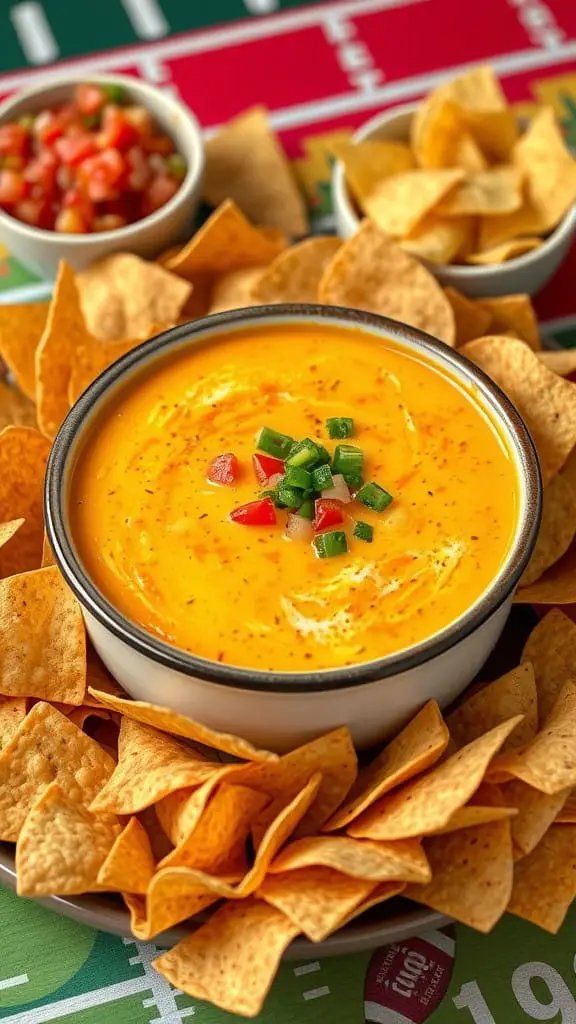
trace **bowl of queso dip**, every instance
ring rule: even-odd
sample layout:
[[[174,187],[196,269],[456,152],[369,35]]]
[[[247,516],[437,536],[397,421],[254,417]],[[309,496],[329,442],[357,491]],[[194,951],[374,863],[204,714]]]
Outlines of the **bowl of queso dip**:
[[[134,698],[161,704],[279,751],[341,724],[348,724],[359,747],[370,745],[398,727],[431,697],[446,706],[471,681],[498,639],[511,606],[514,590],[533,548],[540,520],[541,488],[537,459],[529,434],[511,403],[485,375],[457,353],[415,329],[365,313],[328,307],[286,305],[224,313],[175,328],[140,346],[105,371],[75,404],[55,441],[47,473],[46,514],[50,541],[61,570],[81,602],[91,640],[110,671]]]

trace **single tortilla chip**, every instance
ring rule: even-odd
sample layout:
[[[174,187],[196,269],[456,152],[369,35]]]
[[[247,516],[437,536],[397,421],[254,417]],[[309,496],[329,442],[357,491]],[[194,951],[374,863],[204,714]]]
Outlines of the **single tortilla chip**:
[[[310,867],[295,871],[291,871],[267,877],[258,891],[258,896],[283,914],[313,942],[320,942],[342,926],[358,906],[367,900],[377,883],[343,874],[328,867]]]
[[[183,867],[158,870],[152,878],[145,899],[141,895],[124,892],[123,896],[131,914],[131,930],[135,937],[143,941],[147,941],[169,928],[199,913],[226,895],[227,884],[222,881],[222,893],[218,888],[218,880]]]
[[[349,923],[356,918],[370,909],[394,897],[403,893],[405,889],[405,883],[380,883],[372,891],[367,898],[359,904],[341,921],[340,928],[344,928]]]
[[[552,795],[545,794],[518,779],[513,779],[502,786],[503,799],[512,807],[516,808],[518,812],[511,822],[511,830],[513,845],[516,851],[523,856],[532,852],[559,814],[567,798],[567,791]]]
[[[18,838],[16,850],[17,891],[20,896],[46,896],[56,894],[67,895],[84,893],[98,887],[97,878],[100,869],[122,828],[114,816],[101,816],[90,813],[78,800],[65,793],[58,783],[53,782],[44,791],[30,809]]]
[[[543,232],[548,232],[557,226],[576,200],[576,161],[566,146],[560,127],[552,107],[543,107],[536,114],[525,133],[516,144],[513,158],[525,179],[529,202],[539,218]]]
[[[258,304],[252,293],[267,267],[261,266],[237,269],[224,274],[216,279],[212,292],[209,312],[212,314],[232,309],[244,308]]]
[[[474,693],[452,712],[445,720],[451,737],[459,749],[495,727],[515,715],[524,715],[523,720],[500,748],[503,753],[521,746],[534,738],[538,730],[538,706],[536,685],[533,666],[528,661]]]
[[[36,399],[39,428],[49,438],[53,438],[69,410],[68,391],[73,354],[77,347],[89,340],[90,334],[84,320],[74,273],[69,265],[61,260],[49,310],[46,325],[35,354]]]
[[[367,219],[352,237],[342,245],[325,271],[319,289],[319,300],[323,303],[367,310],[418,327],[452,346],[455,341],[455,327],[452,309],[442,289],[431,273]]]
[[[231,121],[205,143],[206,164],[203,187],[203,198],[214,207],[231,198],[248,218],[255,223],[280,229],[288,235],[297,237],[308,233],[308,222],[304,200],[281,144],[271,128],[265,108],[257,105]]]
[[[521,294],[516,294],[491,298],[486,298],[473,302],[476,307],[491,314],[490,331],[493,336],[510,331],[514,332],[534,350],[540,350],[542,346],[537,317],[529,295]]]
[[[576,493],[570,480],[560,472],[550,480],[543,492],[542,520],[536,544],[531,558],[519,581],[519,588],[530,586],[537,580],[566,553],[576,534]]]
[[[277,754],[257,749],[245,740],[225,733],[221,733],[167,708],[143,702],[133,701],[90,686],[89,692],[104,706],[142,724],[149,725],[164,732],[179,736],[249,761],[264,761],[276,762],[280,759]]]
[[[492,759],[518,724],[522,721],[522,716],[515,716],[476,739],[420,778],[415,779],[393,793],[386,795],[374,804],[349,826],[348,833],[354,837],[378,840],[394,840],[420,836],[436,831],[446,825],[454,813],[467,803],[482,781]]]
[[[433,95],[423,102],[415,113],[412,123],[412,144],[419,166],[431,168],[458,167],[468,172],[475,172],[484,170],[488,167],[488,163],[467,126],[461,110],[447,97]]]
[[[318,298],[318,288],[324,272],[341,245],[340,239],[333,236],[314,236],[289,248],[282,253],[267,267],[253,286],[252,295],[258,304],[271,304],[289,302],[301,303],[306,302],[315,303]]]
[[[30,807],[50,783],[57,782],[69,799],[85,806],[95,797],[114,770],[114,761],[98,744],[47,703],[38,702],[30,711],[0,756],[0,837],[6,841],[15,841]]]
[[[464,251],[472,246],[474,235],[474,219],[465,217],[449,219],[431,213],[420,222],[413,231],[401,241],[402,248],[421,259],[437,265],[453,262]]]
[[[560,376],[566,377],[576,373],[576,348],[545,351],[538,352],[539,357],[546,366]]]
[[[404,238],[433,210],[440,212],[443,199],[463,181],[465,172],[458,168],[426,169],[420,168],[385,178],[369,196],[364,198],[363,206],[367,215],[381,231],[398,238]]]
[[[0,430],[8,426],[20,426],[37,428],[36,408],[33,402],[15,387],[9,384],[4,380],[0,380]]]
[[[568,680],[562,688],[551,712],[537,736],[522,749],[497,756],[488,773],[498,781],[504,781],[507,776],[520,779],[539,791],[551,795],[557,794],[576,786],[576,683]]]
[[[528,199],[525,184],[523,190],[523,204],[519,209],[511,213],[497,216],[488,216],[480,218],[478,237],[478,251],[483,252],[491,250],[510,241],[514,241],[522,237],[534,238],[545,233],[544,226],[540,215]]]
[[[532,584],[517,591],[515,597],[517,603],[539,604],[543,605],[572,604],[576,603],[576,543],[573,542],[564,555]]]
[[[445,293],[453,310],[456,329],[456,345],[460,346],[486,334],[489,329],[492,319],[492,315],[488,310],[481,307],[481,305],[472,301],[452,287],[446,287]],[[449,223],[459,223],[455,221]]]
[[[352,877],[381,882],[389,881],[426,882],[431,876],[427,859],[419,842],[411,840],[395,843],[380,843],[356,840],[346,836],[313,836],[294,841],[284,848],[269,867],[269,874],[277,874],[312,867],[326,867]]]
[[[246,787],[223,783],[212,796],[205,810],[200,816],[196,826],[161,863],[160,868],[183,866],[217,875],[245,874],[247,867],[245,846],[253,823],[269,798],[265,794],[257,792]]]
[[[345,827],[386,793],[424,771],[437,761],[448,745],[449,733],[436,702],[430,700],[395,738],[391,740],[374,761],[360,773],[345,802],[325,824],[324,831],[334,831]]]
[[[436,830],[432,835],[446,835],[464,829],[470,828],[497,821],[513,819],[518,813],[515,808],[503,806],[497,806],[467,805],[454,813],[445,826]]]
[[[460,350],[489,375],[507,394],[525,420],[534,440],[540,460],[544,483],[548,482],[562,466],[576,443],[576,389],[573,384],[559,377],[542,364],[538,358],[525,343],[515,339],[490,336],[469,343]],[[563,599],[559,597],[555,603],[559,603]]]
[[[177,988],[193,997],[208,1000],[216,1006],[230,1013],[253,1017],[260,1013],[284,952],[300,930],[284,914],[262,901],[250,900],[240,904],[226,904],[192,935],[153,962],[155,969]]]
[[[119,742],[119,760],[114,772],[91,806],[91,810],[99,812],[105,811],[125,815],[134,814],[157,802],[174,791],[193,786],[199,786],[213,777],[221,778],[233,772],[237,766],[213,762],[160,731],[127,718],[121,719]]]
[[[46,532],[44,532],[41,561],[40,568],[47,568],[56,564],[53,554]]]
[[[465,258],[467,263],[480,265],[497,264],[502,263],[533,251],[541,247],[543,243],[542,239],[537,237],[524,237],[526,238],[515,239],[504,242],[499,245],[483,251],[470,253]]]
[[[28,703],[26,698],[0,698],[0,751],[4,749],[12,739],[17,730],[24,720],[26,716]]]
[[[117,341],[128,338],[147,338],[155,325],[176,322],[192,291],[191,284],[164,267],[129,253],[115,253],[93,264],[75,276],[83,314],[88,330],[94,338],[105,341]]]
[[[0,354],[23,394],[34,402],[36,397],[35,354],[46,324],[49,307],[49,302],[41,302],[15,305],[0,305]]]
[[[18,519],[25,520],[12,538],[0,548],[0,578],[34,569],[40,565],[44,532],[43,499],[45,469],[50,449],[50,442],[34,429],[18,426],[9,426],[0,432],[0,523],[7,524]]]
[[[272,239],[251,224],[232,200],[227,199],[214,212],[192,238],[168,264],[169,269],[194,282],[196,275],[205,274],[219,275],[229,271],[268,264],[285,246]]]
[[[136,339],[107,342],[91,338],[87,338],[85,342],[79,343],[72,354],[70,377],[68,385],[68,397],[70,405],[74,404],[91,383],[111,364],[141,343],[144,339],[140,338]]]
[[[282,756],[276,764],[248,765],[241,767],[233,781],[272,796],[272,803],[262,812],[254,826],[253,833],[257,845],[264,832],[284,805],[295,796],[316,772],[322,772],[322,780],[319,792],[310,812],[301,823],[298,835],[307,835],[317,832],[346,797],[357,776],[357,757],[349,730],[345,725]]]
[[[553,934],[558,932],[576,895],[576,825],[552,825],[533,852],[516,863],[514,870],[514,883],[508,907],[509,912],[528,921]]]
[[[538,700],[539,718],[540,723],[544,722],[551,712],[566,680],[572,676],[576,662],[576,624],[559,609],[554,608],[535,626],[524,647],[521,660],[531,662],[534,669]]]
[[[151,845],[146,830],[136,817],[132,817],[121,833],[117,837],[100,868],[97,877],[97,884],[112,891],[123,891],[140,894],[145,894],[154,874],[155,866]]]
[[[511,165],[504,165],[471,174],[437,204],[437,212],[443,216],[490,215],[510,213],[520,208],[523,200],[521,185],[522,180],[519,170]]]
[[[415,160],[409,145],[404,142],[381,140],[368,140],[356,142],[345,140],[336,140],[329,145],[331,154],[343,164],[347,184],[353,196],[362,208],[365,198],[372,194],[377,186],[388,176],[414,169]]]
[[[457,831],[449,835],[432,837],[425,842],[425,847],[432,869],[432,881],[426,885],[408,885],[405,891],[407,897],[447,915],[483,933],[489,932],[505,912],[511,895],[513,882],[513,862],[510,823],[504,820]]]
[[[157,815],[165,834],[169,837],[174,847],[184,844],[187,839],[196,829],[211,796],[220,783],[223,776],[214,775],[201,785],[193,788],[180,789],[159,800],[155,806]]]
[[[565,801],[557,816],[557,822],[564,823],[576,824],[576,792],[572,790]]]
[[[80,605],[55,566],[10,577],[0,581],[0,692],[8,696],[34,697],[76,705],[82,704],[86,687],[86,661],[85,630]]]

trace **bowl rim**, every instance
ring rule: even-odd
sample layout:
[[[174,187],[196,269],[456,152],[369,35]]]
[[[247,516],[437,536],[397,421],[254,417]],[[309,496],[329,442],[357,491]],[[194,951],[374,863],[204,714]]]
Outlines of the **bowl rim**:
[[[0,229],[5,225],[10,230],[18,231],[32,242],[61,244],[65,242],[79,248],[119,240],[129,248],[130,244],[142,229],[152,229],[160,223],[164,217],[172,214],[191,194],[204,174],[205,158],[202,130],[195,113],[183,103],[158,87],[130,75],[114,74],[86,74],[76,73],[71,75],[49,74],[30,87],[17,91],[0,104],[0,125],[10,119],[14,108],[37,99],[55,88],[68,88],[71,92],[78,85],[83,83],[109,85],[116,84],[135,91],[142,99],[138,101],[148,109],[147,99],[153,97],[165,105],[167,119],[171,113],[181,118],[185,127],[183,134],[188,137],[189,147],[186,157],[188,163],[186,175],[176,193],[160,208],[140,219],[122,227],[100,232],[88,232],[80,234],[65,234],[28,224],[0,208]]]
[[[487,375],[460,353],[420,330],[369,312],[340,307],[309,304],[284,304],[221,312],[172,328],[141,344],[106,369],[87,389],[67,415],[54,440],[46,470],[44,501],[46,531],[57,565],[83,608],[110,632],[134,650],[160,664],[191,677],[239,689],[286,693],[328,691],[362,685],[401,674],[437,657],[467,637],[492,616],[511,594],[531,556],[539,529],[542,504],[542,487],[540,469],[535,447],[524,421],[505,394]],[[226,665],[184,651],[162,641],[127,618],[98,590],[83,566],[73,542],[67,521],[68,483],[76,450],[94,415],[105,408],[107,394],[114,384],[121,387],[160,360],[203,340],[216,339],[223,331],[310,320],[337,326],[355,326],[429,356],[478,392],[515,452],[519,482],[525,498],[509,553],[494,581],[470,608],[440,631],[412,647],[353,666],[304,672],[277,672]]]
[[[551,251],[576,230],[576,203],[574,203],[551,232],[542,239],[542,245],[536,249],[519,255],[500,263],[481,264],[435,263],[421,259],[422,263],[433,273],[441,273],[450,276],[450,282],[446,276],[446,283],[455,284],[459,281],[470,282],[496,274],[504,275],[528,268],[550,255]],[[365,122],[353,133],[351,141],[355,143],[371,140],[374,132],[381,126],[414,115],[419,108],[420,103],[409,103],[390,108],[375,115]],[[342,214],[355,224],[355,231],[359,228],[363,218],[358,216],[351,201],[343,165],[340,160],[335,160],[332,172],[332,192],[334,207],[338,206]],[[527,118],[517,118],[521,125]]]

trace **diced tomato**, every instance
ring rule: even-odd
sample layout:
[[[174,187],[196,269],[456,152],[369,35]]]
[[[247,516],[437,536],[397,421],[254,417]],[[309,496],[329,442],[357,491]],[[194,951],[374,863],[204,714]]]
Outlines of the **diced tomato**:
[[[13,211],[14,215],[20,220],[33,226],[38,227],[42,227],[46,226],[46,203],[41,199],[35,199],[29,198],[17,203]]]
[[[267,497],[239,506],[230,513],[231,520],[242,525],[253,526],[267,526],[276,524],[276,513],[271,497]]]
[[[61,161],[67,166],[73,167],[79,165],[87,158],[95,154],[98,150],[93,136],[86,132],[83,132],[75,137],[66,137],[58,139],[54,142],[54,147]]]
[[[118,191],[118,187],[126,169],[125,161],[117,149],[107,149],[83,161],[78,167],[78,176],[85,188],[89,198],[95,202],[103,201],[115,198]]]
[[[128,170],[127,179],[127,185],[129,189],[136,192],[140,192],[144,190],[150,181],[151,177],[151,169],[146,156],[141,147],[136,146],[129,149],[126,154],[126,162]]]
[[[213,483],[225,485],[231,485],[235,483],[239,475],[239,465],[236,456],[232,453],[226,453],[218,456],[210,462],[208,469],[207,476],[208,480]]]
[[[62,136],[69,125],[74,119],[74,109],[71,105],[67,105],[56,111],[46,110],[37,115],[34,124],[34,133],[44,145],[52,145],[56,139]]]
[[[151,182],[145,191],[143,199],[143,208],[146,215],[151,213],[165,205],[177,192],[181,183],[169,176],[165,175],[157,175]]]
[[[12,205],[19,202],[28,195],[29,186],[20,172],[7,169],[0,171],[0,205]]]
[[[94,206],[84,191],[78,187],[74,187],[65,192],[62,197],[62,209],[71,209],[75,210],[86,224],[90,224],[94,216]]]
[[[91,115],[97,113],[105,103],[106,97],[104,93],[99,86],[92,84],[81,84],[76,88],[75,95],[75,99],[79,112],[83,115]]]
[[[129,122],[137,131],[140,137],[153,134],[154,123],[151,114],[146,108],[136,105],[130,105],[122,108],[125,117]]]
[[[313,522],[314,530],[317,532],[343,523],[343,516],[342,507],[339,502],[329,499],[317,499],[315,502],[315,517]]]
[[[0,155],[21,156],[27,151],[30,140],[29,134],[23,126],[18,123],[11,122],[0,126]]]
[[[23,173],[24,178],[32,185],[37,185],[41,186],[43,191],[48,192],[52,191],[55,185],[56,174],[58,166],[58,162],[55,154],[48,150],[41,150],[27,165]]]
[[[175,149],[173,140],[168,135],[151,134],[142,138],[141,141],[144,149],[149,153],[154,153],[167,156],[173,153]]]
[[[262,485],[267,485],[271,482],[273,478],[284,475],[285,470],[284,463],[280,459],[261,453],[256,453],[252,455],[253,466],[258,482]],[[274,483],[278,482],[274,479]]]
[[[63,209],[58,213],[55,223],[55,229],[57,232],[77,234],[87,233],[88,226],[77,209],[72,208],[70,209]]]
[[[101,132],[97,135],[100,148],[105,149],[112,147],[121,150],[127,150],[139,140],[139,133],[126,117],[123,110],[117,106],[110,104],[103,109]]]

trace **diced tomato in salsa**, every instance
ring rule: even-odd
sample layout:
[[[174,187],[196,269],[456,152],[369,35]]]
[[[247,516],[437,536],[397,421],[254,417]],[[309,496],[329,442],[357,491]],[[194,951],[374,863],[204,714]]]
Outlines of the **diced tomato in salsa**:
[[[315,502],[315,515],[313,523],[314,529],[317,532],[340,524],[344,522],[341,502],[330,499],[317,499]]]
[[[32,114],[23,114],[18,120],[0,125],[0,208],[33,226],[69,233],[84,233],[115,230],[139,220],[164,206],[178,191],[187,170],[183,157],[177,153],[172,139],[162,131],[147,108],[130,103],[119,86],[84,83],[76,87],[73,101]]]
[[[208,480],[214,483],[225,485],[231,485],[237,480],[239,473],[239,466],[237,458],[233,453],[226,453],[218,456],[210,462],[207,474]]]
[[[271,481],[276,482],[276,479],[284,474],[285,468],[283,461],[277,458],[259,452],[252,455],[252,459],[253,467],[259,484],[266,485]]]

